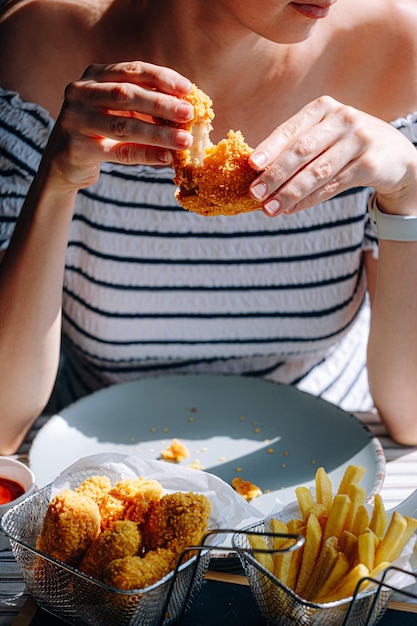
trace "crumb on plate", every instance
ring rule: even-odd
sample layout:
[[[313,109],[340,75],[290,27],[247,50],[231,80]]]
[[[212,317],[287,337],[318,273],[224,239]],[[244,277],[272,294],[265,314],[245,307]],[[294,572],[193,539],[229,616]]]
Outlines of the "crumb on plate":
[[[161,453],[161,457],[163,460],[178,463],[185,459],[189,457],[189,451],[186,445],[182,443],[177,439],[175,438],[170,445],[165,448]]]
[[[236,477],[232,479],[232,486],[235,490],[239,494],[248,501],[253,499],[262,495],[262,490],[257,486],[251,482],[243,479],[240,477]]]

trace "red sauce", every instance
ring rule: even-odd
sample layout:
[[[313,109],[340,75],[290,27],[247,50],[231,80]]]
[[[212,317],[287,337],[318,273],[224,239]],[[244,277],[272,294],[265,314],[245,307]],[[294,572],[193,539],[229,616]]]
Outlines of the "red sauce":
[[[26,491],[21,484],[13,480],[6,478],[0,476],[0,505],[6,504],[16,499],[22,495]]]

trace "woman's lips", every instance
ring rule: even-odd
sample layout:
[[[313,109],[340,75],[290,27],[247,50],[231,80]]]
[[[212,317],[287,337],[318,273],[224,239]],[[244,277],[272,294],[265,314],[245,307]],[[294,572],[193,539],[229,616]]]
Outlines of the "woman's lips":
[[[320,19],[326,17],[328,14],[331,6],[334,2],[318,5],[320,4],[313,4],[292,2],[291,4],[295,10],[307,17],[313,19]]]

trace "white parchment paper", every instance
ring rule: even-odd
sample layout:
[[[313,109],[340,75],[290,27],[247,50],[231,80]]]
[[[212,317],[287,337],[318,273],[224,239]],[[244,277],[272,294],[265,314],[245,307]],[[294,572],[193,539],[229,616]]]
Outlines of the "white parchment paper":
[[[81,458],[58,475],[52,485],[52,496],[66,488],[73,489],[79,486],[82,481],[89,477],[97,475],[106,475],[113,484],[123,479],[142,476],[146,479],[152,479],[158,481],[162,486],[165,493],[180,491],[186,492],[190,491],[205,495],[211,503],[211,513],[209,521],[209,529],[237,529],[261,519],[261,513],[251,505],[228,484],[216,476],[205,471],[192,469],[164,461],[146,460],[136,456],[125,455],[117,453],[102,453]]]

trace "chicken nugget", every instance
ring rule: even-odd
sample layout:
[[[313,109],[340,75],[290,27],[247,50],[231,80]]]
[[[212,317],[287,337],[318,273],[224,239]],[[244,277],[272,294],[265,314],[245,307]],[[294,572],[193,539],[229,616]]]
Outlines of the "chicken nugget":
[[[226,138],[221,140],[217,145],[213,145],[210,139],[214,115],[211,98],[194,85],[188,95],[183,98],[194,106],[194,116],[191,121],[180,126],[193,134],[193,143],[190,149],[174,152],[173,165],[175,175],[174,182],[177,187],[175,195],[181,206],[186,209],[205,216],[224,215],[232,215],[261,209],[261,204],[249,195],[249,186],[260,174],[250,166],[248,159],[253,150],[245,141],[243,134],[239,131],[230,130]]]
[[[111,482],[108,477],[103,475],[104,476],[93,476],[83,481],[75,490],[77,493],[81,493],[93,499],[98,504],[100,504],[104,496],[110,491],[111,487]]]
[[[111,527],[105,530],[92,542],[82,558],[79,568],[82,572],[99,580],[103,579],[104,573],[107,566],[111,561],[127,556],[131,556],[137,554],[141,546],[141,534],[136,523],[132,521],[118,521]]]
[[[36,545],[36,549],[69,565],[76,566],[91,543],[98,535],[100,531],[100,514],[98,505],[94,500],[87,496],[72,490],[67,489],[60,492],[50,501]]]
[[[147,549],[154,549],[159,547],[172,549],[178,556],[187,546],[199,544],[207,530],[211,507],[208,499],[203,494],[176,492],[171,494],[166,494],[157,502],[153,506],[144,530],[144,542]]]
[[[137,556],[129,556],[122,558],[113,560],[106,569],[104,576],[104,582],[112,587],[123,590],[141,589],[150,586],[168,574],[175,566],[177,562],[177,557],[174,552],[169,549],[158,549],[147,553],[143,557]]]
[[[141,524],[145,523],[151,503],[157,500],[161,497],[163,492],[161,484],[157,481],[153,480],[146,480],[143,476],[138,478],[126,479],[117,482],[103,499],[100,506],[100,510],[102,519],[102,528],[109,528],[116,520],[128,519]]]

